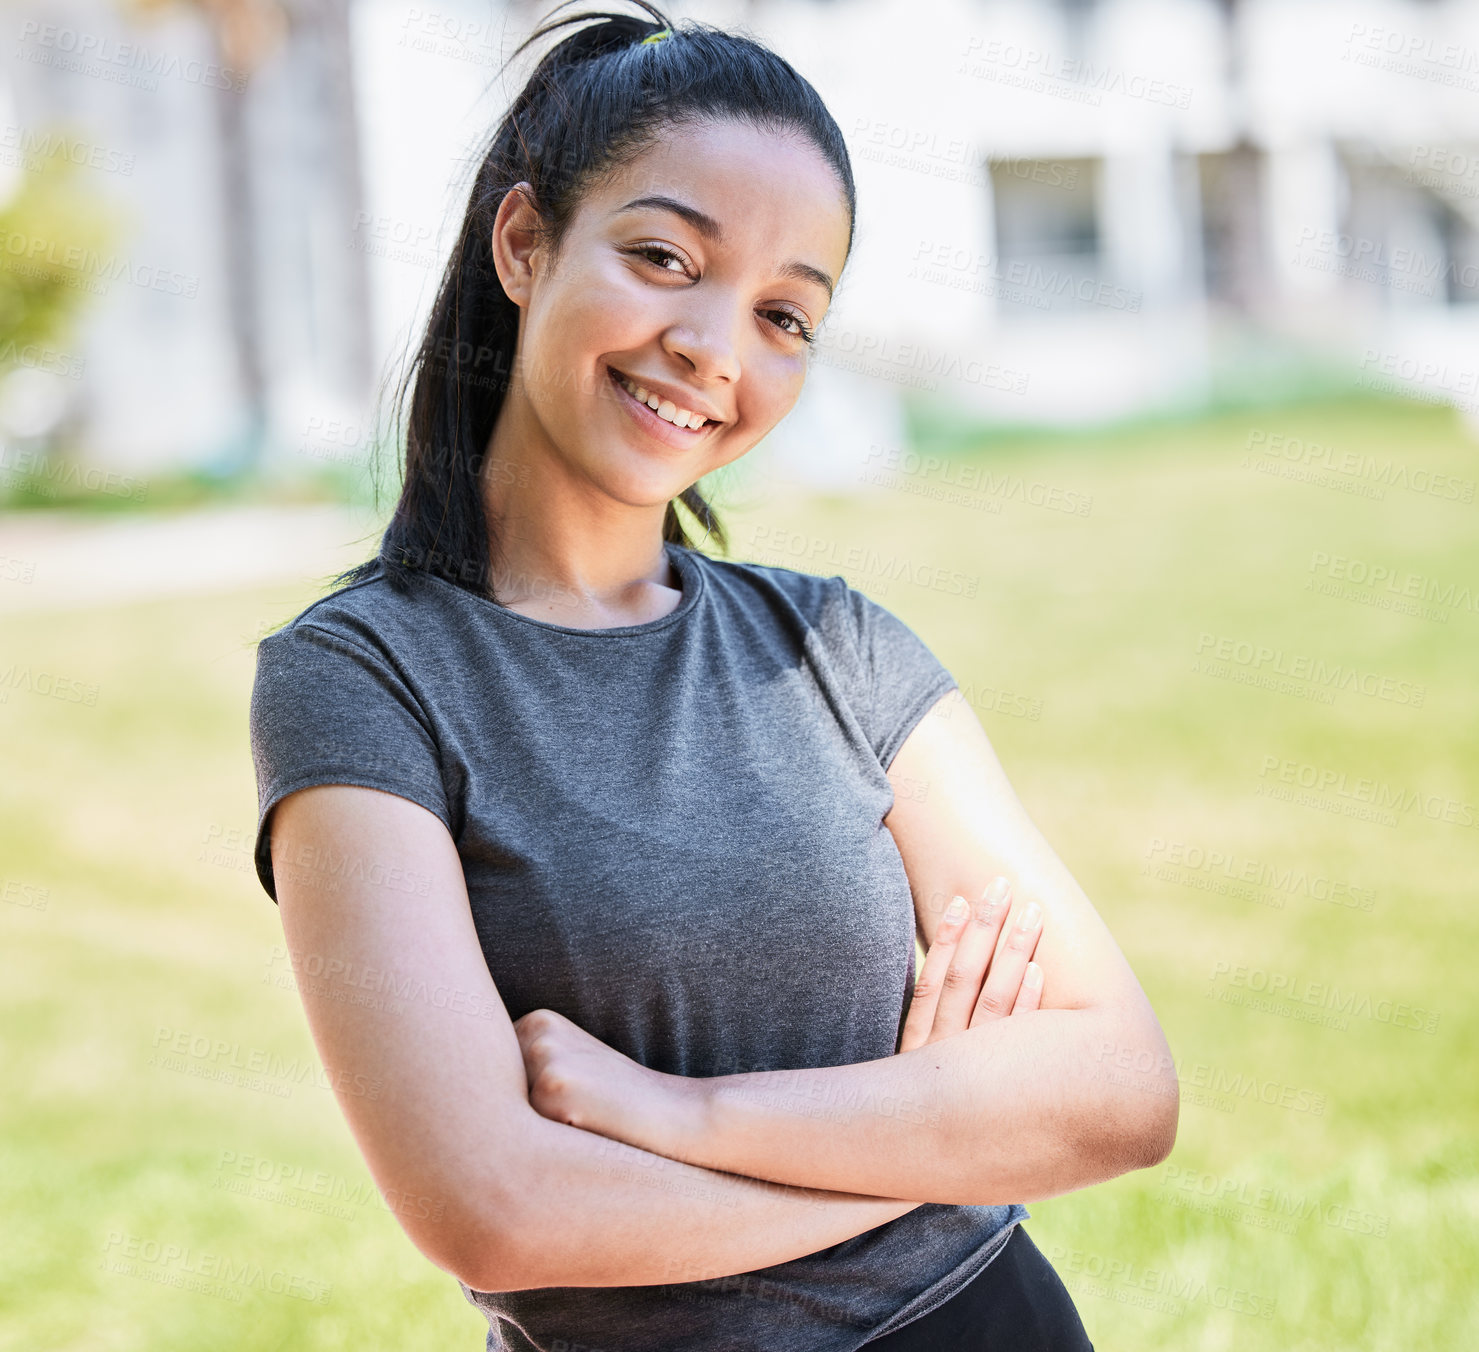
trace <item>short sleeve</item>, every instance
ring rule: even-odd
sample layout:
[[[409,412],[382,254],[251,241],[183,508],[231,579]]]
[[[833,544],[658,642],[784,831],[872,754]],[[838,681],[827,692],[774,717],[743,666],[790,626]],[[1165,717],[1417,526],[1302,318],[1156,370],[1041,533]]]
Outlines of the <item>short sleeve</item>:
[[[258,813],[253,862],[264,891],[277,903],[267,820],[273,807],[288,794],[312,785],[336,783],[374,788],[405,797],[429,809],[453,830],[436,741],[420,704],[392,663],[363,644],[301,620],[260,640],[250,706],[250,741],[257,782]]]
[[[840,579],[859,656],[864,689],[857,714],[884,770],[919,721],[940,698],[959,683],[905,621]]]

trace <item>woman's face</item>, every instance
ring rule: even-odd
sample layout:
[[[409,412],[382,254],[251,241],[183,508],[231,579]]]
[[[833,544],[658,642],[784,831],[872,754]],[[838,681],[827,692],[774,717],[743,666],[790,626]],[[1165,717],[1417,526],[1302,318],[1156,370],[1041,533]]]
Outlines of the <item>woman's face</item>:
[[[821,154],[805,138],[768,135],[736,122],[723,122],[664,134],[659,145],[608,177],[583,200],[556,260],[522,228],[533,219],[514,192],[502,203],[495,228],[495,256],[505,288],[521,309],[516,377],[510,393],[510,443],[519,459],[543,459],[627,505],[661,507],[705,475],[745,454],[794,406],[806,374],[810,345],[802,335],[816,332],[845,262],[850,222],[841,184]],[[711,419],[695,429],[667,422],[677,408]],[[618,373],[656,397],[641,403],[619,384]]]

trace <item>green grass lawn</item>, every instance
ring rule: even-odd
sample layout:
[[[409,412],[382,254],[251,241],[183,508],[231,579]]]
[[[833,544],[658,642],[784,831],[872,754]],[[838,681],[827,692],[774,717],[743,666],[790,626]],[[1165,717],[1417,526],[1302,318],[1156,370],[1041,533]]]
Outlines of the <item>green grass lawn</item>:
[[[1022,800],[1107,920],[1157,1008],[1184,1081],[1179,1142],[1166,1165],[1032,1206],[1028,1229],[1068,1282],[1096,1346],[1107,1349],[1468,1349],[1479,1345],[1479,1166],[1474,884],[1479,860],[1479,505],[1471,500],[1479,456],[1447,411],[1362,401],[1088,435],[999,439],[927,472],[902,471],[870,497],[780,501],[754,484],[725,515],[737,556],[845,576],[912,624],[966,687]],[[245,732],[255,636],[319,594],[312,583],[54,616],[4,616],[0,674],[0,1003],[5,1021],[0,1169],[7,1253],[0,1276],[0,1350],[76,1352],[481,1348],[484,1320],[411,1245],[377,1196],[318,1063],[283,962],[278,914],[250,872],[256,798]],[[1303,483],[1260,436],[1296,438],[1373,459]],[[1388,483],[1382,496],[1361,496],[1387,466],[1470,481],[1468,504]],[[280,1073],[241,1084],[192,1072],[271,1059]],[[1427,615],[1398,608],[1408,586],[1428,595]]]

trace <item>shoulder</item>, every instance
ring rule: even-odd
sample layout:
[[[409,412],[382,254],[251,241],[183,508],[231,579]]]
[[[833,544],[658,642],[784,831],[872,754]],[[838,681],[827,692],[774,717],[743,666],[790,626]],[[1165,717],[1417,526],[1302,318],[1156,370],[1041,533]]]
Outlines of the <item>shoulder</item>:
[[[709,581],[725,598],[743,603],[791,609],[810,625],[819,628],[846,622],[849,586],[840,575],[824,576],[786,567],[698,555]]]
[[[909,623],[891,609],[849,584],[841,574],[819,575],[788,567],[701,557],[709,582],[725,599],[743,607],[764,607],[792,618],[794,627],[814,632],[835,660],[871,666],[926,645]]]
[[[258,643],[259,651],[305,642],[322,643],[326,634],[346,644],[382,654],[402,649],[426,630],[443,598],[429,580],[413,576],[404,587],[394,586],[377,562],[372,572],[334,588],[267,632]]]
[[[425,753],[435,753],[435,686],[429,681],[422,657],[440,646],[427,640],[425,621],[414,616],[421,584],[403,594],[377,573],[343,585],[305,606],[257,644],[249,717],[252,744],[262,782],[290,781],[306,764],[381,776],[372,786],[392,782],[404,766],[410,774]],[[370,783],[362,778],[335,782]],[[428,784],[431,776],[415,771]]]
[[[909,624],[891,609],[849,584],[841,574],[821,575],[783,566],[703,558],[711,578],[727,596],[752,604],[765,604],[792,612],[808,629],[815,630],[832,650],[867,660],[873,647],[906,636],[918,640]]]

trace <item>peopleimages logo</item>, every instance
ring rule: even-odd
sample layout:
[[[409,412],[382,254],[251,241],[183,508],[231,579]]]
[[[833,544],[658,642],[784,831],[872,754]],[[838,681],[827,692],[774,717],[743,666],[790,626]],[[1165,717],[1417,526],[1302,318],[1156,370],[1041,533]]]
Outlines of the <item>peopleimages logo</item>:
[[[1166,1313],[1183,1314],[1186,1306],[1201,1303],[1212,1309],[1270,1319],[1276,1307],[1275,1299],[1221,1283],[1210,1284],[1203,1278],[1154,1267],[1143,1267],[1125,1259],[1052,1244],[1048,1257],[1069,1283],[1085,1288],[1090,1294],[1124,1303],[1143,1303],[1138,1300],[1127,1300],[1125,1296],[1144,1293],[1165,1298],[1160,1304]]]
[[[1072,515],[1089,516],[1093,499],[1079,492],[1039,480],[1028,480],[1019,474],[995,471],[992,467],[961,462],[950,456],[921,453],[903,446],[892,446],[874,442],[870,444],[864,459],[865,477],[870,469],[877,471],[869,481],[896,486],[901,476],[933,480],[945,487],[961,491],[960,500],[965,501],[970,493]]]
[[[102,1247],[101,1268],[106,1271],[146,1277],[164,1284],[234,1299],[242,1298],[233,1288],[292,1297],[315,1303],[327,1303],[333,1285],[279,1268],[267,1269],[255,1259],[239,1260],[227,1255],[119,1230],[110,1230]]]
[[[1372,237],[1353,236],[1307,226],[1301,232],[1295,247],[1340,262],[1329,264],[1329,269],[1349,276],[1432,295],[1439,280],[1464,288],[1479,287],[1479,264],[1469,263],[1460,264],[1442,252],[1430,256],[1423,251],[1402,247],[1391,249],[1385,240]],[[1300,257],[1296,251],[1295,263],[1307,266],[1316,263],[1314,259]]]
[[[903,581],[911,585],[969,598],[976,597],[980,577],[890,553],[883,553],[863,544],[839,548],[839,542],[823,537],[813,537],[786,528],[761,526],[753,529],[751,545],[754,550],[789,566],[792,562],[804,564],[808,570],[834,569],[885,582]]]
[[[1449,363],[1430,358],[1368,348],[1364,352],[1358,365],[1363,377],[1358,383],[1374,388],[1399,388],[1411,384],[1445,395],[1460,403],[1463,397],[1479,394],[1479,367],[1452,367]],[[1375,377],[1386,377],[1400,384],[1392,386],[1375,383]],[[1421,398],[1421,394],[1413,390],[1410,397]]]
[[[1426,1033],[1436,1032],[1439,1013],[1386,998],[1378,998],[1330,983],[1313,981],[1288,973],[1219,961],[1213,965],[1207,994],[1226,1003],[1241,1004],[1280,1014],[1303,1014],[1298,1005],[1330,1013],[1335,1021],[1312,1017],[1309,1022],[1324,1022],[1333,1027],[1346,1028],[1346,1019],[1353,1016]],[[1219,996],[1217,988],[1220,981],[1228,983]],[[1262,1001],[1248,996],[1263,996]],[[1283,1008],[1274,1002],[1285,1002]]]
[[[1201,631],[1194,651],[1199,658],[1209,657],[1253,672],[1305,681],[1328,691],[1347,691],[1421,708],[1425,701],[1425,686],[1405,680],[1400,680],[1345,664],[1327,664],[1324,660],[1245,639]]]
[[[380,1078],[336,1070],[302,1057],[285,1058],[265,1048],[243,1047],[240,1043],[158,1025],[151,1041],[150,1067],[172,1070],[251,1088],[263,1087],[265,1082],[277,1082],[269,1089],[283,1098],[291,1095],[290,1083],[305,1084],[378,1100],[384,1085]]]
[[[1342,487],[1367,491],[1379,499],[1387,488],[1393,488],[1470,505],[1474,500],[1476,481],[1415,466],[1391,456],[1382,457],[1262,429],[1250,429],[1244,448],[1249,454],[1243,464],[1279,471],[1315,484],[1335,484],[1343,479]]]
[[[110,36],[26,19],[20,27],[16,57],[25,61],[103,78],[127,87],[157,90],[160,78],[175,78],[207,88],[244,92],[247,73],[223,66],[152,49],[137,42],[120,42]]]
[[[1386,1238],[1389,1228],[1389,1217],[1341,1202],[1326,1200],[1272,1185],[1254,1185],[1245,1180],[1223,1177],[1179,1166],[1166,1165],[1158,1186],[1177,1203],[1198,1202],[1228,1218],[1253,1223],[1274,1223],[1270,1226],[1288,1233],[1294,1225],[1314,1218],[1328,1227],[1373,1237]]]
[[[1465,583],[1446,582],[1390,564],[1314,550],[1307,571],[1322,575],[1332,581],[1381,590],[1407,598],[1415,598],[1450,609],[1479,613],[1479,590]]]
[[[1111,1082],[1159,1096],[1178,1096],[1184,1101],[1200,1102],[1223,1111],[1234,1111],[1237,1100],[1254,1100],[1272,1107],[1318,1115],[1324,1114],[1328,1098],[1318,1091],[1201,1060],[1192,1061],[1153,1052],[1139,1046],[1121,1045],[1104,1039],[1098,1050],[1099,1074]],[[1174,1072],[1176,1085],[1166,1085],[1162,1077],[1167,1069]]]
[[[1196,844],[1153,837],[1146,850],[1142,873],[1168,881],[1183,881],[1189,877],[1204,876],[1244,884],[1278,894],[1299,896],[1365,911],[1375,907],[1375,891],[1318,872],[1312,873],[1300,867],[1277,865],[1265,860],[1239,855],[1236,851],[1204,847]]]
[[[1479,827],[1479,814],[1469,802],[1402,788],[1369,777],[1351,778],[1346,772],[1265,754],[1259,773],[1262,779],[1276,773],[1278,781],[1317,792],[1329,792],[1340,798],[1386,810],[1404,813],[1418,807],[1428,819],[1466,827]]]

